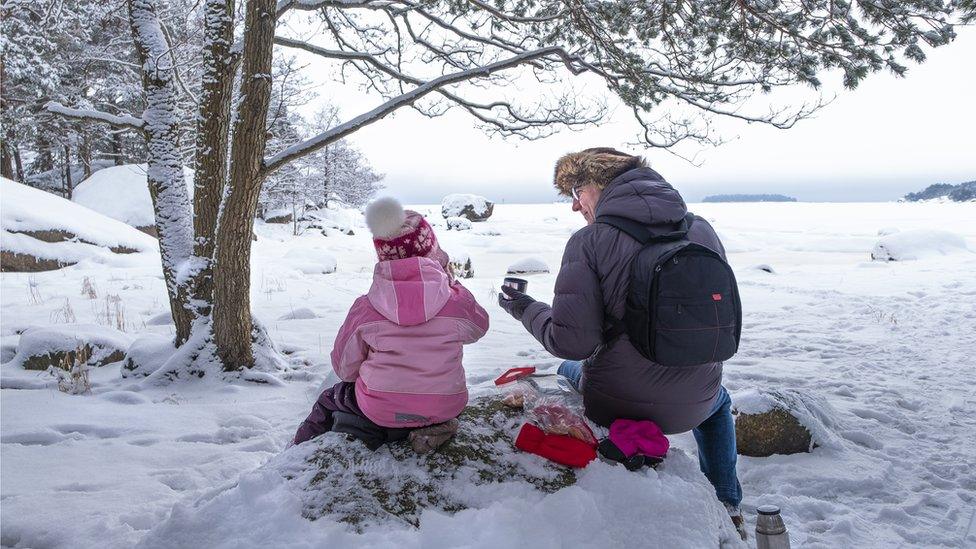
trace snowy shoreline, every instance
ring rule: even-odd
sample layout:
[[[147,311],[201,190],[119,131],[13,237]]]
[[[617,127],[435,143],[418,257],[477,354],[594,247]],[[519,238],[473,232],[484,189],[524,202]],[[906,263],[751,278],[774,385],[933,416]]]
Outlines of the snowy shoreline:
[[[277,458],[326,377],[332,339],[352,300],[368,288],[374,258],[367,231],[291,234],[291,226],[256,223],[251,298],[255,313],[293,366],[278,387],[207,380],[152,388],[120,377],[118,362],[92,371],[92,395],[63,395],[48,374],[0,366],[0,471],[3,545],[23,547],[130,547],[140,543],[164,545],[176,524],[185,526],[170,546],[192,546],[217,531],[226,541],[271,546],[371,545],[407,547],[492,546],[534,539],[539,546],[639,545],[655,538],[681,543],[680,515],[669,503],[702,501],[691,435],[673,436],[675,473],[633,475],[600,463],[585,471],[580,485],[543,497],[516,490],[452,517],[434,513],[423,517],[420,528],[376,528],[358,536],[334,521],[307,522],[263,466]],[[976,543],[976,476],[970,465],[976,452],[973,375],[976,353],[976,204],[892,203],[862,204],[692,204],[689,208],[711,221],[725,242],[742,291],[744,323],[742,351],[725,365],[725,384],[733,394],[754,389],[797,389],[825,398],[836,412],[831,444],[802,455],[740,459],[747,523],[752,527],[757,504],[780,504],[795,547],[965,546]],[[550,369],[558,363],[494,304],[494,295],[508,266],[530,257],[546,263],[553,272],[528,275],[530,295],[549,301],[565,241],[583,222],[567,205],[497,205],[490,219],[466,231],[446,231],[439,205],[416,206],[430,218],[447,252],[471,257],[476,276],[463,282],[491,314],[492,328],[484,340],[466,349],[465,364],[472,394],[487,393],[497,372],[518,364]],[[127,335],[170,334],[172,326],[158,320],[167,308],[157,253],[149,250],[104,263],[96,257],[54,272],[0,274],[2,355],[8,361],[23,329],[59,323],[67,306],[79,323],[101,324],[108,296],[118,296]],[[871,261],[881,229],[901,230],[939,230],[956,234],[969,249],[923,255],[912,261]],[[223,496],[255,512],[227,518],[223,526],[191,520],[197,506]],[[335,272],[323,274],[307,267],[314,255],[335,258]],[[97,299],[81,294],[85,277],[95,284]],[[236,538],[232,524],[252,526]]]

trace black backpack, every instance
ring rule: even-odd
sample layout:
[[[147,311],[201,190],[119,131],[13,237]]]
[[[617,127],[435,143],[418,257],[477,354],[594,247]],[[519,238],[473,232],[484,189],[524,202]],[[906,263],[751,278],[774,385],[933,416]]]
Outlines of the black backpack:
[[[605,335],[608,343],[625,333],[641,355],[654,362],[667,367],[683,367],[723,361],[733,356],[737,351],[741,332],[741,305],[735,277],[731,268],[719,253],[705,246],[688,241],[687,235],[696,218],[689,212],[674,231],[661,234],[638,222],[618,216],[598,216],[596,222],[610,225],[639,241],[643,246],[631,263],[625,315],[623,319],[611,318],[611,327]]]

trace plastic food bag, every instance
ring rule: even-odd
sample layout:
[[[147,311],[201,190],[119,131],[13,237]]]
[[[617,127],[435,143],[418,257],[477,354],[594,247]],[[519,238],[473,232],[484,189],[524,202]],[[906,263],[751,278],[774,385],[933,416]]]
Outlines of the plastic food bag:
[[[523,409],[537,426],[547,433],[553,434],[568,435],[593,445],[597,445],[597,440],[582,415],[582,398],[564,377],[553,374],[536,376],[534,367],[512,368],[494,381],[504,392],[503,403],[509,406]]]

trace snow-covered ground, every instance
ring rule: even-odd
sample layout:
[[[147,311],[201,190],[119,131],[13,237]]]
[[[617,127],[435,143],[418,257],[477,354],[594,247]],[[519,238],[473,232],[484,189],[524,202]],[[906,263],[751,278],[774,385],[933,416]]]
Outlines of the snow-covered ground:
[[[253,308],[290,361],[308,366],[291,372],[280,385],[227,384],[211,380],[150,388],[120,377],[119,363],[94,370],[92,395],[64,395],[46,373],[0,366],[2,545],[20,547],[128,547],[138,544],[196,546],[287,546],[303,539],[308,546],[499,546],[529,542],[540,547],[593,546],[704,546],[695,509],[713,508],[694,465],[694,441],[688,434],[672,437],[674,453],[662,470],[630,473],[596,461],[583,474],[579,485],[547,496],[500,491],[498,500],[453,516],[426,514],[419,530],[399,526],[371,529],[361,536],[329,520],[304,521],[296,497],[276,488],[276,477],[257,467],[276,459],[307,412],[327,371],[331,341],[352,300],[368,288],[374,255],[367,231],[357,226],[354,236],[314,230],[293,238],[290,226],[257,223],[252,287]],[[976,546],[976,367],[976,253],[950,246],[902,263],[870,260],[880,231],[939,230],[957,234],[976,251],[976,203],[768,204],[694,204],[692,209],[711,220],[725,242],[739,281],[745,311],[741,352],[726,364],[725,384],[733,394],[756,388],[791,388],[824,398],[837,413],[826,443],[809,454],[741,459],[739,469],[745,497],[743,509],[752,528],[757,504],[780,504],[795,547]],[[508,367],[531,364],[548,369],[558,363],[493,302],[507,267],[528,257],[547,263],[554,272],[527,276],[531,296],[549,301],[564,242],[583,222],[566,204],[496,206],[492,218],[468,231],[445,231],[439,205],[425,207],[446,250],[471,257],[476,277],[464,282],[492,315],[489,335],[466,349],[465,364],[473,394],[491,390],[491,380]],[[66,307],[79,324],[119,323],[105,308],[121,304],[125,332],[167,334],[166,301],[157,254],[143,251],[118,264],[88,261],[54,272],[0,275],[3,361],[11,359],[21,330],[66,319]],[[313,257],[336,258],[337,270],[327,275],[306,267]],[[97,296],[81,289],[87,276]]]

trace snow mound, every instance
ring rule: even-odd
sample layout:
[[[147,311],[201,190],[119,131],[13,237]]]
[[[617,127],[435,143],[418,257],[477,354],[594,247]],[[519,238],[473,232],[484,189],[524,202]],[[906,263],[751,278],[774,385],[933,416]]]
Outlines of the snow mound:
[[[66,356],[74,361],[75,351],[82,347],[87,347],[89,358],[86,365],[98,366],[122,360],[132,340],[131,336],[109,327],[89,324],[65,324],[29,328],[22,333],[17,348],[17,352],[9,364],[31,370],[45,370],[50,366],[59,365]]]
[[[168,359],[176,354],[177,350],[174,344],[174,336],[151,333],[144,333],[137,337],[128,348],[120,372],[122,378],[129,378],[146,377],[162,367]]]
[[[447,217],[446,222],[447,230],[464,231],[472,229],[472,222],[464,217]]]
[[[550,272],[548,264],[540,258],[532,257],[528,258],[525,258],[514,263],[508,267],[507,274],[529,274],[548,273]]]
[[[441,205],[441,211],[442,215],[445,219],[453,217],[464,217],[471,221],[483,221],[488,219],[493,213],[494,204],[482,196],[470,194],[450,194],[443,199]]]
[[[118,262],[118,254],[153,251],[158,248],[155,239],[127,225],[57,196],[0,177],[0,192],[3,198],[3,207],[0,216],[4,270],[51,270],[74,264],[86,259],[92,259],[100,263]]]
[[[151,198],[148,187],[146,164],[128,164],[99,170],[83,181],[73,190],[72,201],[111,218],[140,229],[155,228],[155,218]],[[191,200],[193,195],[193,171],[184,167],[184,177]]]
[[[873,260],[893,261],[917,260],[922,258],[960,252],[968,250],[965,240],[960,235],[942,230],[934,230],[917,229],[892,233],[882,237],[875,245],[871,255]]]
[[[484,398],[472,404],[461,417],[461,432],[433,455],[419,456],[400,443],[370,453],[362,444],[332,432],[285,451],[254,471],[244,473],[237,482],[211,492],[193,502],[176,504],[168,518],[143,539],[140,547],[326,547],[372,546],[393,547],[476,547],[523,546],[568,547],[618,546],[621,540],[653,539],[662,547],[742,547],[725,511],[691,457],[676,449],[659,469],[628,472],[624,467],[596,461],[580,472],[559,467],[536,456],[516,452],[511,442],[524,417]]]
[[[297,308],[279,317],[278,320],[293,320],[314,319],[319,317],[314,311],[308,308]]]
[[[320,248],[296,248],[291,250],[284,255],[287,264],[305,274],[327,274],[334,273],[337,268],[337,259],[329,252]]]

